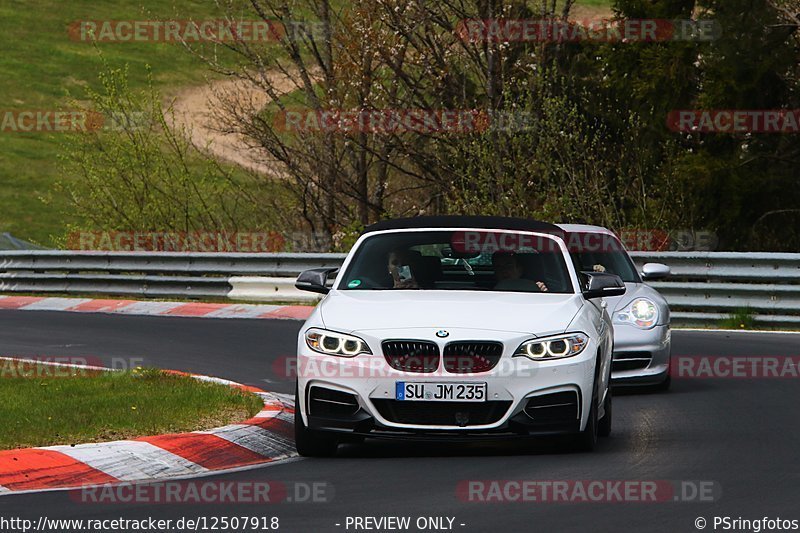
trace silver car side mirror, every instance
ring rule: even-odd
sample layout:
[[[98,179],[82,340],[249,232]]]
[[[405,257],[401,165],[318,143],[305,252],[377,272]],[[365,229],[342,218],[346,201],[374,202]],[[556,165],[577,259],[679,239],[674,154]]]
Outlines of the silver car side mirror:
[[[656,280],[665,278],[669,276],[671,272],[670,267],[664,264],[658,263],[647,263],[642,268],[642,276],[644,280]]]

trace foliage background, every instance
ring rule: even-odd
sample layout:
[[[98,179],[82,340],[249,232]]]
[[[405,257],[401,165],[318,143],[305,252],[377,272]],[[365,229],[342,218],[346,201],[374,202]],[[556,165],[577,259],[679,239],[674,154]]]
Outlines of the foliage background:
[[[71,228],[140,231],[224,231],[273,229],[314,234],[315,249],[344,249],[361,227],[382,218],[437,213],[496,214],[605,225],[614,229],[709,230],[718,233],[721,249],[793,251],[800,249],[799,135],[762,134],[746,135],[674,133],[665,126],[668,112],[678,109],[798,109],[799,9],[797,0],[613,0],[613,15],[620,18],[714,19],[722,29],[721,37],[710,42],[472,43],[460,39],[454,29],[464,18],[563,18],[576,8],[570,0],[352,0],[217,0],[214,11],[228,17],[313,22],[317,31],[270,44],[228,43],[169,49],[188,65],[203,65],[209,77],[245,80],[276,99],[264,109],[251,109],[234,100],[220,103],[224,130],[246,136],[273,171],[262,175],[223,165],[185,141],[181,131],[174,131],[158,68],[146,68],[134,61],[127,70],[119,68],[118,59],[95,62],[102,75],[80,99],[89,108],[146,115],[147,128],[81,135],[62,143],[58,184],[43,196],[71,227],[51,233],[56,240]],[[275,115],[296,105],[309,109],[480,109],[494,116],[516,117],[511,128],[491,128],[465,135],[389,133],[287,133],[276,126]],[[269,74],[278,72],[291,81],[293,91],[278,91]],[[199,18],[212,10],[207,6],[191,13]]]

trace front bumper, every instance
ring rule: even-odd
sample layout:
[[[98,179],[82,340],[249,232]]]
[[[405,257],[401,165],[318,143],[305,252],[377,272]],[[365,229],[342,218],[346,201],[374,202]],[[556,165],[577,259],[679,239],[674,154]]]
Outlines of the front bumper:
[[[627,324],[614,324],[614,350],[612,358],[612,382],[615,386],[622,385],[640,386],[645,385],[654,385],[662,383],[669,375],[671,347],[671,331],[669,325],[657,326],[649,330],[643,330]]]
[[[597,346],[593,338],[582,353],[575,357],[538,363],[522,357],[511,358],[512,351],[531,336],[515,336],[502,339],[504,352],[497,366],[488,372],[468,374],[447,373],[442,367],[432,374],[396,371],[385,360],[380,349],[382,338],[397,338],[396,332],[375,332],[374,336],[360,335],[371,347],[375,354],[346,358],[326,356],[312,351],[301,340],[299,344],[298,375],[299,409],[306,426],[311,429],[376,438],[397,438],[441,440],[462,440],[576,433],[586,427],[594,380]],[[460,383],[487,383],[487,402],[452,402],[402,401],[395,398],[396,385],[398,381],[409,382]],[[475,338],[475,332],[451,331],[450,341]],[[443,349],[445,341],[416,334],[412,338],[436,342]]]
[[[481,438],[494,439],[530,436],[573,434],[581,429],[581,393],[577,388],[566,387],[553,391],[546,391],[526,398],[519,403],[519,409],[514,409],[512,402],[486,402],[453,407],[449,405],[424,405],[428,402],[406,402],[423,405],[408,406],[409,409],[435,409],[444,415],[451,410],[454,418],[471,410],[484,410],[497,414],[499,421],[494,424],[454,426],[445,426],[419,423],[409,424],[387,423],[386,419],[392,417],[386,409],[373,407],[381,400],[371,400],[372,407],[363,407],[360,402],[352,409],[336,413],[328,411],[322,414],[314,414],[316,410],[314,395],[321,390],[328,392],[333,390],[315,383],[308,389],[306,419],[308,428],[322,431],[373,438],[454,441],[472,440]],[[549,410],[541,418],[542,408]],[[368,409],[376,409],[374,416]],[[345,393],[357,398],[355,393]]]

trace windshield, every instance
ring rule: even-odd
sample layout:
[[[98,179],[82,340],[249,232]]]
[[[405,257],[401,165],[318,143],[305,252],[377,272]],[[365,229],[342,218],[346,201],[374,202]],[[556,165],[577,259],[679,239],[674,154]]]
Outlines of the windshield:
[[[349,266],[340,279],[338,288],[342,290],[377,290],[400,289],[435,290],[472,290],[491,291],[569,293],[574,292],[562,251],[555,240],[549,237],[515,232],[468,230],[445,231],[414,231],[377,234],[366,239],[356,251]]]
[[[593,233],[571,233],[565,237],[576,271],[594,271],[605,272],[618,275],[624,282],[641,283],[639,276],[630,258],[617,238],[609,234]]]

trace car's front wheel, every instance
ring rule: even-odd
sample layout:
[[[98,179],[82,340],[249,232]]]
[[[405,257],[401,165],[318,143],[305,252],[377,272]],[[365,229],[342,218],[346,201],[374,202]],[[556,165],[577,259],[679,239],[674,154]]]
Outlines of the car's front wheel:
[[[597,444],[598,438],[598,423],[596,402],[596,398],[593,397],[591,404],[588,420],[584,430],[580,432],[576,438],[575,444],[578,451],[588,452],[593,451]]]
[[[663,381],[655,386],[655,390],[658,392],[665,392],[669,390],[671,386],[671,376],[668,375]]]
[[[336,453],[338,446],[338,439],[331,435],[318,431],[312,430],[306,427],[303,421],[300,411],[299,395],[296,390],[295,397],[295,446],[299,455],[306,457],[331,457]]]
[[[592,396],[587,424],[584,430],[580,432],[576,438],[575,443],[577,450],[588,452],[593,451],[597,444],[599,436],[609,436],[611,429],[612,412],[611,397],[611,387],[608,388],[604,401],[604,415],[602,419],[598,419],[598,408],[600,396],[600,390],[599,373],[600,369],[598,360],[598,365],[592,388]]]
[[[598,427],[598,435],[601,437],[607,437],[611,434],[612,424],[612,390],[609,386],[604,403],[604,415],[602,419],[600,419]]]

